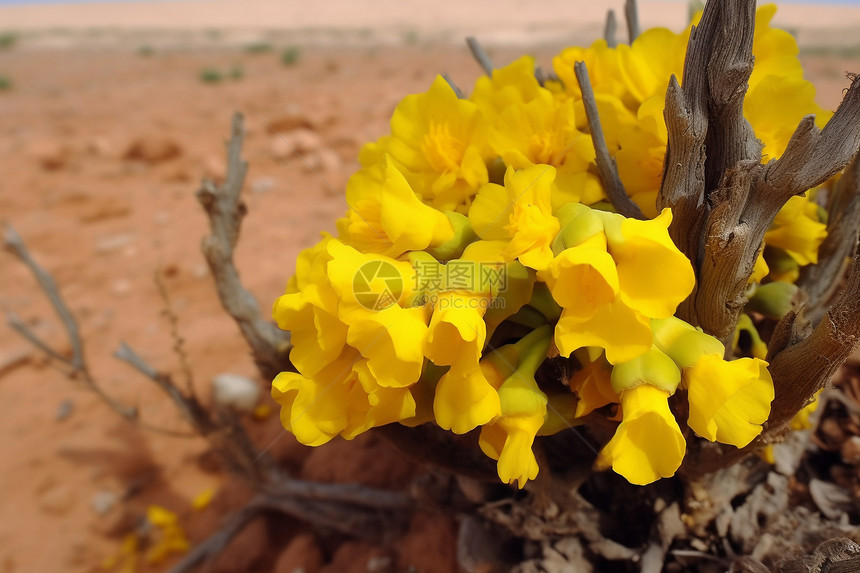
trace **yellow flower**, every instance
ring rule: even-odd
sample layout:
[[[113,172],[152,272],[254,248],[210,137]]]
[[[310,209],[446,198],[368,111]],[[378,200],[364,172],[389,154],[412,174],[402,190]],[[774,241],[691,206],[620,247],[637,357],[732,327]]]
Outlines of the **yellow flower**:
[[[273,380],[272,398],[281,405],[280,419],[283,427],[292,433],[300,443],[310,446],[317,446],[326,443],[349,427],[350,409],[366,410],[367,402],[354,370],[354,365],[361,358],[355,350],[348,349],[338,359],[324,368],[312,378],[289,372],[282,372]]]
[[[365,313],[349,325],[347,336],[347,342],[361,353],[367,360],[368,368],[380,386],[394,388],[401,388],[409,386],[416,382],[420,376],[424,360],[422,349],[428,333],[427,320],[427,313],[423,307],[401,308],[395,304],[380,311]]]
[[[816,204],[802,196],[794,196],[784,205],[775,218],[770,228],[765,235],[765,241],[767,245],[783,249],[787,253],[800,265],[817,264],[818,260],[818,249],[827,235],[826,224],[820,222],[818,218],[818,208]]]
[[[346,341],[347,326],[338,318],[338,296],[332,288],[326,275],[326,265],[331,258],[326,249],[331,237],[327,236],[313,247],[302,252],[297,261],[297,270],[288,293],[278,298],[274,304],[273,315],[279,327],[291,332],[292,349],[289,357],[299,371],[309,375],[313,375],[340,355]]]
[[[767,4],[758,7],[756,12],[754,37],[753,42],[753,53],[755,57],[755,64],[749,81],[750,87],[756,86],[763,81],[769,81],[768,76],[779,76],[802,77],[803,73],[802,66],[798,58],[799,50],[794,37],[787,31],[771,27],[770,23],[777,10],[777,4]]]
[[[598,212],[603,219],[608,245],[608,250],[617,264],[620,300],[633,309],[651,318],[665,318],[673,315],[677,307],[690,293],[694,287],[695,277],[691,263],[674,244],[668,234],[668,228],[672,220],[671,209],[664,209],[656,219],[645,221],[625,218],[615,213]]]
[[[753,272],[748,281],[748,284],[759,283],[769,274],[770,270],[767,262],[764,256],[764,249],[762,249],[757,256]]]
[[[424,346],[424,354],[437,365],[451,365],[462,356],[468,356],[477,364],[480,358],[486,338],[486,325],[483,318],[489,299],[489,295],[477,295],[456,291],[438,294]]]
[[[476,80],[474,89],[469,99],[477,104],[479,108],[491,114],[497,113],[511,106],[519,106],[529,102],[535,98],[542,89],[535,76],[535,65],[534,58],[524,55],[506,66],[494,69],[490,76],[483,75]]]
[[[556,98],[549,90],[540,87],[529,101],[507,106],[498,113],[494,120],[490,139],[491,147],[507,166],[520,170],[536,165],[551,165],[557,169],[557,190],[551,195],[553,207],[557,208],[570,201],[596,202],[605,197],[599,179],[595,174],[595,153],[591,137],[577,128],[577,118],[574,100]],[[609,130],[618,114],[606,109],[607,126],[606,131],[614,135],[618,130]]]
[[[535,279],[535,272],[516,261],[506,260],[505,253],[508,243],[504,241],[476,241],[467,247],[459,260],[463,264],[468,263],[472,264],[473,271],[477,276],[475,292],[488,295],[484,317],[489,335],[506,319],[516,313],[531,300]]]
[[[729,362],[723,360],[721,356],[710,354],[704,356],[691,367],[684,370],[684,382],[687,389],[690,406],[688,425],[699,435],[708,440],[734,445],[739,448],[746,446],[763,431],[761,425],[767,420],[774,395],[774,387],[765,362],[756,358],[744,358]]]
[[[500,479],[505,483],[517,483],[519,488],[523,487],[528,480],[536,479],[539,469],[532,447],[536,435],[546,419],[547,397],[538,387],[533,378],[526,380],[515,375],[500,386],[499,393],[503,415],[494,422],[483,426],[479,442],[485,454],[498,460],[497,469]]]
[[[656,208],[656,197],[661,185],[663,172],[663,164],[668,138],[663,113],[665,94],[646,99],[638,109],[636,123],[625,127],[619,135],[621,149],[615,154],[619,175],[627,192],[648,218],[655,218],[658,214]]]
[[[609,48],[605,40],[601,39],[594,42],[589,48],[571,47],[565,49],[553,59],[553,68],[564,85],[566,92],[576,100],[582,100],[581,92],[574,70],[574,64],[578,61],[585,62],[593,89],[597,97],[608,95],[623,99],[626,106],[630,109],[635,109],[635,101],[622,77],[617,49]]]
[[[498,389],[502,415],[490,424],[485,424],[478,440],[482,450],[490,457],[498,460],[497,469],[501,480],[506,483],[516,482],[521,489],[528,480],[535,478],[539,469],[532,447],[536,435],[546,419],[547,409],[547,397],[539,388],[534,376],[538,368],[545,361],[551,338],[551,329],[548,325],[535,330],[516,344],[516,357],[520,360],[516,366],[509,363],[505,367],[516,369],[502,383]],[[502,355],[496,355],[500,362]]]
[[[599,467],[610,467],[633,484],[644,485],[665,477],[671,477],[679,468],[685,453],[685,441],[667,402],[670,393],[651,384],[645,383],[623,391],[621,395],[623,418],[610,442],[603,448],[597,463]]]
[[[349,179],[346,191],[346,199],[351,208],[344,219],[337,221],[341,241],[365,253],[378,253],[393,257],[397,257],[407,251],[418,251],[441,244],[453,237],[454,229],[446,214],[424,204],[413,191],[409,184],[388,156],[384,163],[360,170]]]
[[[570,389],[580,397],[575,410],[575,417],[579,418],[587,415],[596,409],[611,403],[619,403],[619,395],[613,388],[611,382],[612,367],[602,354],[592,360],[586,351],[583,349],[576,352],[576,357],[582,366],[569,380]]]
[[[565,249],[551,261],[545,271],[538,273],[538,277],[545,281],[557,303],[573,316],[590,316],[596,311],[597,307],[614,301],[619,289],[618,275],[615,262],[607,251],[606,237],[603,232],[598,232],[577,245]]]
[[[480,238],[487,240],[509,240],[508,244],[503,253],[506,261],[517,259],[525,266],[539,270],[544,269],[553,257],[551,246],[560,228],[558,220],[552,213],[551,197],[556,171],[552,166],[537,165],[518,172],[509,167],[506,173],[504,187],[491,183],[482,187],[469,212],[469,217],[472,227]]]
[[[455,210],[465,204],[488,179],[485,161],[488,156],[486,128],[481,112],[473,102],[457,98],[455,92],[441,76],[437,76],[427,93],[407,96],[396,107],[391,120],[391,137],[379,145],[389,154],[421,197],[440,210]],[[366,154],[367,159],[378,159],[378,153]]]
[[[649,319],[620,301],[616,301],[596,307],[594,314],[585,317],[579,316],[564,309],[556,326],[555,337],[559,352],[564,356],[569,356],[571,352],[583,347],[593,346],[605,349],[607,360],[613,364],[631,360],[650,349],[652,337]]]
[[[490,422],[501,414],[501,406],[498,394],[485,376],[480,365],[465,358],[454,362],[448,372],[442,377],[437,385],[433,408],[437,425],[444,429],[449,429],[455,433],[462,434],[470,431],[476,427]]]
[[[793,431],[808,429],[812,427],[812,423],[810,419],[811,415],[816,411],[820,403],[819,400],[822,390],[819,390],[814,396],[811,402],[799,411],[792,419],[790,423],[790,427]]]
[[[745,314],[740,314],[733,337],[733,342],[732,347],[737,349],[741,333],[745,333],[749,336],[751,345],[750,351],[753,357],[765,360],[767,353],[767,345],[761,338],[749,315]]]
[[[767,370],[767,362],[756,358],[744,358],[730,362],[723,359],[725,348],[718,340],[681,320],[671,316],[667,319],[652,321],[655,345],[683,369],[683,383],[688,392],[689,408],[688,426],[699,435],[709,440],[743,447],[762,431],[761,424],[767,420],[774,395],[773,383]],[[742,328],[745,322],[755,331],[748,317],[743,314],[738,326]],[[754,343],[753,352],[766,352],[766,348],[757,347]]]
[[[300,443],[311,446],[322,445],[338,435],[350,439],[372,427],[406,419],[415,415],[415,402],[408,388],[391,388],[379,386],[368,368],[368,361],[364,359],[353,349],[347,349],[340,357],[312,378],[289,372],[280,373],[273,382],[272,396],[281,406],[281,423]]]
[[[327,243],[326,250],[330,258],[326,264],[327,277],[338,298],[338,316],[342,322],[349,324],[365,314],[385,309],[394,306],[406,306],[410,300],[415,283],[415,271],[409,262],[396,260],[383,255],[363,253],[333,238]]]
[[[815,89],[813,84],[799,76],[780,75],[770,75],[749,90],[744,101],[744,114],[754,129],[756,137],[764,144],[764,160],[775,159],[781,156],[798,124],[806,115],[815,114],[817,126],[822,128],[831,115],[815,103]]]
[[[157,532],[156,542],[148,549],[146,557],[147,562],[153,564],[162,562],[170,553],[184,553],[189,549],[190,545],[184,532],[179,523],[178,515],[160,506],[150,505],[147,509],[147,521],[154,527]]]
[[[609,363],[627,362],[651,348],[652,340],[649,318],[671,316],[677,306],[692,290],[694,281],[692,266],[667,235],[672,213],[667,208],[658,218],[648,221],[627,219],[618,214],[592,210],[582,206],[570,206],[558,212],[565,224],[554,244],[557,255],[540,274],[563,309],[556,327],[556,343],[562,355],[569,356],[572,351],[587,346],[604,347]]]
[[[644,353],[631,360],[617,364],[613,367],[610,380],[614,391],[620,394],[634,387],[644,384],[649,384],[670,393],[674,393],[681,380],[681,372],[678,366],[671,357],[662,351],[655,345]]]
[[[687,43],[689,39],[689,26],[684,34],[677,34],[665,28],[652,28],[643,32],[629,45],[622,44],[617,47],[619,68],[626,87],[639,104],[655,96],[665,98],[670,76],[675,73],[681,83]]]
[[[210,505],[215,495],[216,491],[215,487],[208,487],[193,497],[191,503],[192,509],[196,511],[202,511]]]

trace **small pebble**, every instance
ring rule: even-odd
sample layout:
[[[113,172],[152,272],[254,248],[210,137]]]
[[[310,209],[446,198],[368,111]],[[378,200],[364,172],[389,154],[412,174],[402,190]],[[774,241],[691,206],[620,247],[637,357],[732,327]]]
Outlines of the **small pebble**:
[[[55,413],[55,420],[59,422],[63,421],[70,417],[74,410],[74,403],[69,399],[63,401],[59,404],[57,409]]]
[[[99,490],[93,497],[91,501],[91,505],[98,515],[106,515],[115,505],[118,499],[116,494],[107,490]]]
[[[244,376],[227,373],[222,373],[215,377],[212,382],[214,399],[217,404],[235,409],[244,412],[249,412],[253,411],[261,393],[260,386],[254,381]]]

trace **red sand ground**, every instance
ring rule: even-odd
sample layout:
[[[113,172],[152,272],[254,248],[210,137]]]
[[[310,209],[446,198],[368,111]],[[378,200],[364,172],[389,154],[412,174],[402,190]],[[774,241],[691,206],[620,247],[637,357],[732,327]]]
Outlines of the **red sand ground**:
[[[299,250],[316,242],[320,230],[331,230],[346,207],[340,196],[361,144],[384,133],[394,104],[405,94],[425,90],[436,72],[446,72],[467,90],[480,71],[463,47],[418,44],[387,48],[305,48],[296,66],[281,65],[278,51],[253,55],[237,49],[158,51],[147,57],[136,54],[137,46],[106,50],[12,50],[0,53],[0,74],[13,78],[15,89],[0,93],[0,216],[14,225],[40,263],[53,273],[81,328],[90,369],[107,391],[124,403],[137,406],[146,422],[182,430],[183,422],[153,384],[110,356],[123,340],[159,369],[182,376],[154,279],[157,273],[167,287],[199,393],[208,398],[210,380],[218,373],[256,374],[238,330],[220,306],[198,244],[208,224],[194,196],[200,177],[223,175],[223,145],[234,109],[245,113],[248,132],[244,154],[251,166],[245,196],[249,210],[236,256],[244,284],[256,295],[265,313],[286,283]],[[202,512],[192,512],[189,501],[204,489],[224,486],[227,477],[207,461],[205,442],[150,434],[122,421],[93,396],[75,386],[10,329],[0,327],[0,572],[96,571],[150,503],[176,511],[195,543],[214,529],[222,515],[243,502],[243,491],[229,486]],[[366,571],[370,556],[392,556],[392,570],[453,571],[453,522],[441,516],[419,515],[405,538],[380,549],[358,541],[337,547],[315,538],[302,524],[285,520],[282,531],[274,533],[281,556],[277,571]],[[276,417],[249,423],[262,444],[281,436],[274,448],[300,477],[330,481],[358,481],[392,488],[406,483],[415,470],[390,448],[372,437],[309,451],[282,433]],[[43,337],[68,352],[63,328],[27,270],[9,254],[0,254],[0,308],[15,311]],[[260,522],[249,528],[213,571],[253,571],[274,560]],[[859,58],[805,58],[826,108],[840,101],[846,70],[860,71]],[[267,132],[267,125],[286,131],[302,125],[303,158],[291,157],[285,145]],[[198,79],[203,68],[229,69],[240,64],[245,77],[209,86]],[[502,64],[519,52],[497,48],[492,55]],[[545,48],[534,53],[546,68],[554,49]]]

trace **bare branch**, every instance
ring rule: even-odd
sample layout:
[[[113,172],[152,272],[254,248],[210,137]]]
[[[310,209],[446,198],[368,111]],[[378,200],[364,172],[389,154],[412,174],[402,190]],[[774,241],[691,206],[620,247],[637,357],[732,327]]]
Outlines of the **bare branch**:
[[[17,314],[12,311],[7,311],[7,324],[20,335],[51,358],[64,364],[70,365],[70,361],[68,357],[63,355],[56,351],[43,341],[31,330],[25,324]]]
[[[359,484],[331,484],[290,479],[282,481],[269,490],[268,494],[284,497],[295,497],[310,500],[346,504],[361,507],[391,510],[401,510],[409,508],[413,503],[412,498],[403,492],[373,489]]]
[[[212,445],[214,449],[234,472],[258,484],[275,482],[280,478],[280,474],[271,458],[259,452],[235,414],[226,410],[217,410],[215,416],[201,404],[194,394],[185,395],[173,382],[170,376],[156,370],[129,346],[123,342],[114,354],[115,357],[127,363],[156,384],[168,397],[201,437],[206,438]]]
[[[168,376],[158,372],[130,347],[125,342],[121,342],[118,350],[114,352],[114,357],[127,363],[153,382],[167,395],[180,411],[185,419],[203,435],[212,429],[212,424],[206,411],[195,398],[184,395]]]
[[[139,423],[137,409],[126,406],[118,402],[110,396],[95,382],[88,369],[83,351],[83,344],[77,323],[61,296],[53,277],[33,259],[20,236],[11,226],[6,224],[5,244],[31,271],[46,294],[63,323],[72,349],[72,357],[68,358],[40,339],[13,313],[8,313],[8,324],[27,340],[52,358],[68,366],[71,370],[66,373],[69,378],[81,381],[87,389],[95,394],[114,411],[127,420]]]
[[[73,355],[68,364],[76,371],[82,371],[86,370],[82,339],[76,322],[60,294],[56,284],[52,277],[33,259],[20,236],[11,225],[6,224],[5,244],[31,271],[44,291],[62,322],[67,332]]]
[[[254,500],[244,508],[229,517],[221,528],[204,541],[196,546],[167,572],[170,573],[188,573],[204,561],[213,557],[222,551],[238,533],[242,531],[246,526],[263,512],[265,508],[255,500]]]
[[[628,196],[620,179],[614,158],[610,155],[601,126],[595,98],[585,63],[580,61],[575,63],[574,69],[581,91],[590,133],[595,150],[597,167],[604,187],[610,201],[618,213],[630,218],[645,219],[639,207]]]
[[[641,33],[638,15],[638,8],[635,0],[625,0],[624,9],[628,32],[629,42],[631,45]]]
[[[794,344],[790,344],[783,350],[775,355],[769,367],[775,386],[775,398],[772,405],[772,412],[767,428],[776,428],[789,422],[796,412],[803,408],[817,391],[825,386],[837,369],[860,344],[860,256],[855,256],[844,291],[836,304],[825,315],[809,336]]]
[[[161,299],[164,305],[163,313],[167,320],[170,327],[170,334],[174,344],[173,349],[179,361],[187,392],[190,396],[194,396],[193,376],[184,347],[184,340],[179,333],[178,318],[173,309],[171,299],[169,293],[165,284],[161,277],[160,272],[156,271],[154,274],[154,279]]]
[[[237,243],[242,219],[246,213],[246,207],[240,196],[247,170],[247,163],[240,157],[244,134],[242,115],[238,113],[233,116],[231,138],[227,145],[227,176],[223,184],[218,186],[205,179],[196,196],[209,217],[211,234],[202,240],[202,249],[213,275],[222,305],[238,324],[243,335],[251,348],[256,363],[264,378],[273,379],[279,372],[293,369],[287,357],[290,346],[288,334],[262,317],[256,299],[242,284],[233,260],[233,252]]]
[[[830,200],[827,235],[818,251],[818,264],[804,266],[797,283],[808,297],[808,302],[804,310],[806,317],[814,324],[818,323],[826,310],[831,305],[848,267],[849,258],[857,246],[860,229],[856,223],[860,218],[860,161],[856,156],[836,185]]]
[[[474,58],[482,68],[487,75],[491,77],[495,66],[487,53],[483,48],[475,37],[470,36],[466,38],[467,44]]]
[[[615,11],[610,8],[607,13],[603,36],[607,43],[608,47],[612,48],[616,47],[618,43],[616,38],[617,22]]]
[[[460,88],[453,81],[448,74],[442,74],[442,77],[448,84],[455,93],[458,99],[464,99],[464,94]]]
[[[708,207],[705,201],[705,140],[707,129],[707,114],[696,98],[689,98],[678,83],[677,78],[673,75],[668,86],[664,114],[667,127],[668,140],[661,186],[657,201],[658,210],[669,206],[673,213],[673,221],[669,231],[673,241],[697,269],[702,243],[702,228],[708,216]],[[691,37],[691,43],[699,30],[694,28]]]
[[[375,537],[386,527],[399,527],[399,520],[391,518],[400,513],[405,514],[412,510],[415,501],[405,493],[371,488],[356,484],[327,484],[293,480],[280,480],[275,486],[260,493],[250,500],[247,505],[228,518],[217,532],[199,544],[171,569],[168,573],[187,573],[205,561],[211,559],[228,546],[230,542],[249,523],[269,510],[284,513],[321,528],[334,530],[352,537]]]
[[[671,207],[674,215],[670,235],[679,248],[693,263],[697,276],[697,286],[701,283],[707,223],[710,216],[709,193],[719,185],[727,169],[747,156],[751,147],[748,140],[752,133],[743,120],[742,107],[751,56],[744,53],[750,49],[754,19],[749,19],[749,12],[754,9],[754,3],[746,0],[727,0],[723,2],[712,2],[707,5],[699,26],[692,29],[685,58],[683,88],[679,86],[675,77],[671,78],[667,93],[664,114],[668,132],[668,143],[661,189],[658,195],[658,208]],[[679,316],[695,325],[700,324],[696,302],[699,292],[695,290],[679,309]],[[733,192],[731,199],[741,205],[745,204],[746,197]],[[711,148],[718,145],[727,145],[730,151],[723,153]],[[736,34],[738,39],[731,39],[730,34]],[[713,304],[723,304],[722,298]],[[717,99],[712,101],[712,90]]]
[[[724,174],[740,162],[761,160],[761,146],[744,114],[743,107],[754,60],[752,52],[755,22],[755,3],[744,0],[725,0],[714,4],[722,11],[719,15],[722,24],[713,28],[711,40],[718,49],[711,50],[706,67],[690,72],[705,75],[707,87],[708,126],[705,144],[707,151],[705,178],[707,195],[720,186]]]

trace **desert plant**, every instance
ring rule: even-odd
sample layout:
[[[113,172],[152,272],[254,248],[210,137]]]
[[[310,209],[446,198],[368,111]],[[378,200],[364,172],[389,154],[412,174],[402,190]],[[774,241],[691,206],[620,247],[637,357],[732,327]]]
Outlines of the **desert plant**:
[[[231,67],[229,71],[228,76],[231,80],[241,80],[244,76],[244,68],[238,64]]]
[[[244,51],[250,54],[259,54],[271,52],[273,48],[272,44],[267,42],[256,42],[247,45],[244,47]]]
[[[243,118],[234,116],[223,184],[205,181],[196,194],[211,223],[203,248],[224,307],[237,323],[282,410],[281,420],[300,442],[314,446],[376,430],[418,460],[447,469],[447,480],[431,474],[407,493],[313,484],[287,478],[250,442],[236,416],[205,408],[125,346],[117,354],[155,382],[258,493],[249,504],[174,568],[183,572],[201,563],[262,511],[288,512],[321,527],[354,535],[390,524],[420,502],[460,515],[459,560],[468,571],[490,563],[515,571],[590,570],[659,572],[671,558],[673,571],[764,571],[791,553],[810,551],[823,539],[859,534],[856,529],[828,522],[789,502],[786,456],[773,469],[754,456],[804,424],[817,394],[860,341],[860,163],[860,79],[853,75],[842,105],[831,115],[814,105],[790,36],[768,25],[774,9],[748,0],[710,2],[688,32],[640,31],[633,1],[624,7],[630,43],[603,42],[563,50],[547,75],[525,57],[498,69],[475,39],[468,44],[486,73],[468,96],[441,75],[425,93],[407,96],[394,110],[390,133],[361,151],[362,168],[346,185],[347,212],[332,234],[299,255],[297,273],[275,305],[273,325],[240,282],[232,257],[246,210],[240,195],[248,166],[242,159]],[[54,351],[14,318],[11,323],[128,420],[138,413],[112,400],[88,373],[76,327],[53,285],[10,229],[6,242],[36,274],[68,329],[73,357]],[[780,570],[855,570],[860,547],[846,539],[823,544],[809,557],[789,559]]]
[[[283,65],[290,66],[297,64],[301,56],[301,49],[295,46],[291,46],[284,49],[281,54],[280,60]]]
[[[208,67],[201,70],[199,74],[199,78],[201,82],[209,84],[214,84],[219,83],[224,79],[224,74],[219,70],[215,68],[210,68]]]
[[[0,50],[8,50],[13,48],[17,45],[19,38],[17,33],[11,32],[4,32],[0,34]]]

